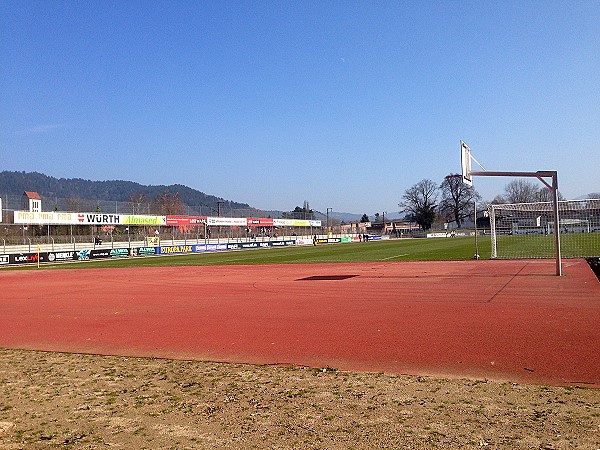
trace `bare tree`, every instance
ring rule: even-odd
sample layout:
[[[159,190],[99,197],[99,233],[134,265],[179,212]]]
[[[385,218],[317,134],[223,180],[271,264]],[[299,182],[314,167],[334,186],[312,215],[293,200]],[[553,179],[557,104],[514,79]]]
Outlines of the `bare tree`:
[[[497,194],[494,198],[490,203],[493,204],[506,204],[507,202],[503,195]]]
[[[164,191],[156,197],[153,203],[154,209],[157,213],[161,214],[170,215],[178,215],[183,214],[184,210],[184,206],[180,198],[179,192],[172,193],[168,191]]]
[[[67,211],[74,212],[81,211],[81,206],[82,202],[81,198],[71,197],[67,199],[66,204]]]
[[[142,214],[142,207],[148,205],[150,202],[147,196],[144,192],[141,191],[131,195],[129,200],[132,204],[132,214]]]
[[[521,179],[510,181],[505,187],[505,196],[497,196],[492,203],[494,203],[496,199],[504,201],[499,201],[496,203],[524,203],[547,202],[551,202],[553,198],[552,190],[547,187],[533,183],[533,182]],[[564,197],[559,191],[558,196],[558,200],[564,200]]]
[[[508,183],[505,187],[505,195],[504,197],[507,203],[533,203],[538,201],[538,195],[539,187],[531,182],[521,179],[517,179]]]
[[[455,221],[458,227],[460,227],[464,219],[470,216],[473,210],[474,205],[474,201],[481,201],[481,197],[472,186],[464,183],[461,176],[447,176],[439,187],[442,193],[442,199],[439,206],[440,213],[448,219]]]
[[[542,187],[538,190],[537,195],[537,201],[540,202],[552,202],[553,200],[553,194],[551,189],[547,187]],[[558,199],[559,201],[563,201],[565,199],[563,195],[559,192],[558,193]]]
[[[435,219],[438,194],[438,188],[437,184],[430,180],[424,179],[405,191],[403,197],[403,201],[399,203],[400,208],[404,211],[411,220],[413,220],[424,230],[430,229]]]

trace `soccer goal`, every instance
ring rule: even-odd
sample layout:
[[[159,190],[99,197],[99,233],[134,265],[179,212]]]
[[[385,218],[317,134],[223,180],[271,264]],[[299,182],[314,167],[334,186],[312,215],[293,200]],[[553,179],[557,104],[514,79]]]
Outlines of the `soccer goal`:
[[[495,171],[489,172],[472,156],[470,147],[461,140],[460,145],[461,150],[462,172],[463,182],[471,185],[473,176],[496,177],[535,177],[547,187],[552,194],[552,206],[554,222],[560,223],[559,217],[560,215],[558,205],[558,177],[556,171],[517,172]],[[562,276],[560,230],[559,226],[553,234],[554,238],[554,246],[556,265],[556,276]],[[472,171],[471,166],[471,161],[474,161],[484,170],[480,171]]]
[[[503,204],[491,204],[488,209],[491,231],[492,258],[505,259],[534,258],[552,258],[556,255],[555,241],[554,237],[557,231],[554,219],[553,202],[540,202],[538,203]],[[588,200],[558,201],[559,217],[559,224],[558,231],[561,237],[561,255],[568,258],[600,256],[600,199],[586,199]]]

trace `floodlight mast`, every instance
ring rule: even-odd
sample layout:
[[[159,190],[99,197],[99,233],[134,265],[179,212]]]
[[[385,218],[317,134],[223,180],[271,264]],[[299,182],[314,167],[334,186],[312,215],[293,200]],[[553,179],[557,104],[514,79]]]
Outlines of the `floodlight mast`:
[[[556,275],[561,276],[562,272],[560,241],[559,212],[558,205],[558,190],[557,171],[518,172],[480,171],[471,171],[470,159],[474,160],[481,166],[471,155],[470,148],[461,140],[461,155],[463,171],[463,179],[471,181],[473,176],[493,176],[516,177],[531,177],[536,178],[541,181],[544,185],[550,189],[553,195],[553,212],[555,227],[556,269]],[[550,184],[545,178],[552,178]]]

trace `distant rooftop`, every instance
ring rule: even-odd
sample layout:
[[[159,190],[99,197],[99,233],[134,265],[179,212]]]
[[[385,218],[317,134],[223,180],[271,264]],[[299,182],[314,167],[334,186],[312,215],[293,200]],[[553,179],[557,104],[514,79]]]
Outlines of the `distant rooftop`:
[[[25,191],[23,195],[30,199],[41,200],[41,196],[36,192],[29,191]]]

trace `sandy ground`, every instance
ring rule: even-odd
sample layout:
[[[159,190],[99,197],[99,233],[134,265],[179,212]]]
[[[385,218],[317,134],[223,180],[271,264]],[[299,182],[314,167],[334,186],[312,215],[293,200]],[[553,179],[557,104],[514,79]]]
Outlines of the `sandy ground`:
[[[315,369],[300,367],[263,366],[84,355],[11,350],[0,350],[0,449],[91,448],[162,449],[270,448],[275,449],[459,448],[600,449],[600,390],[591,388],[536,386],[480,380],[454,380],[384,374],[342,372],[332,368]]]

